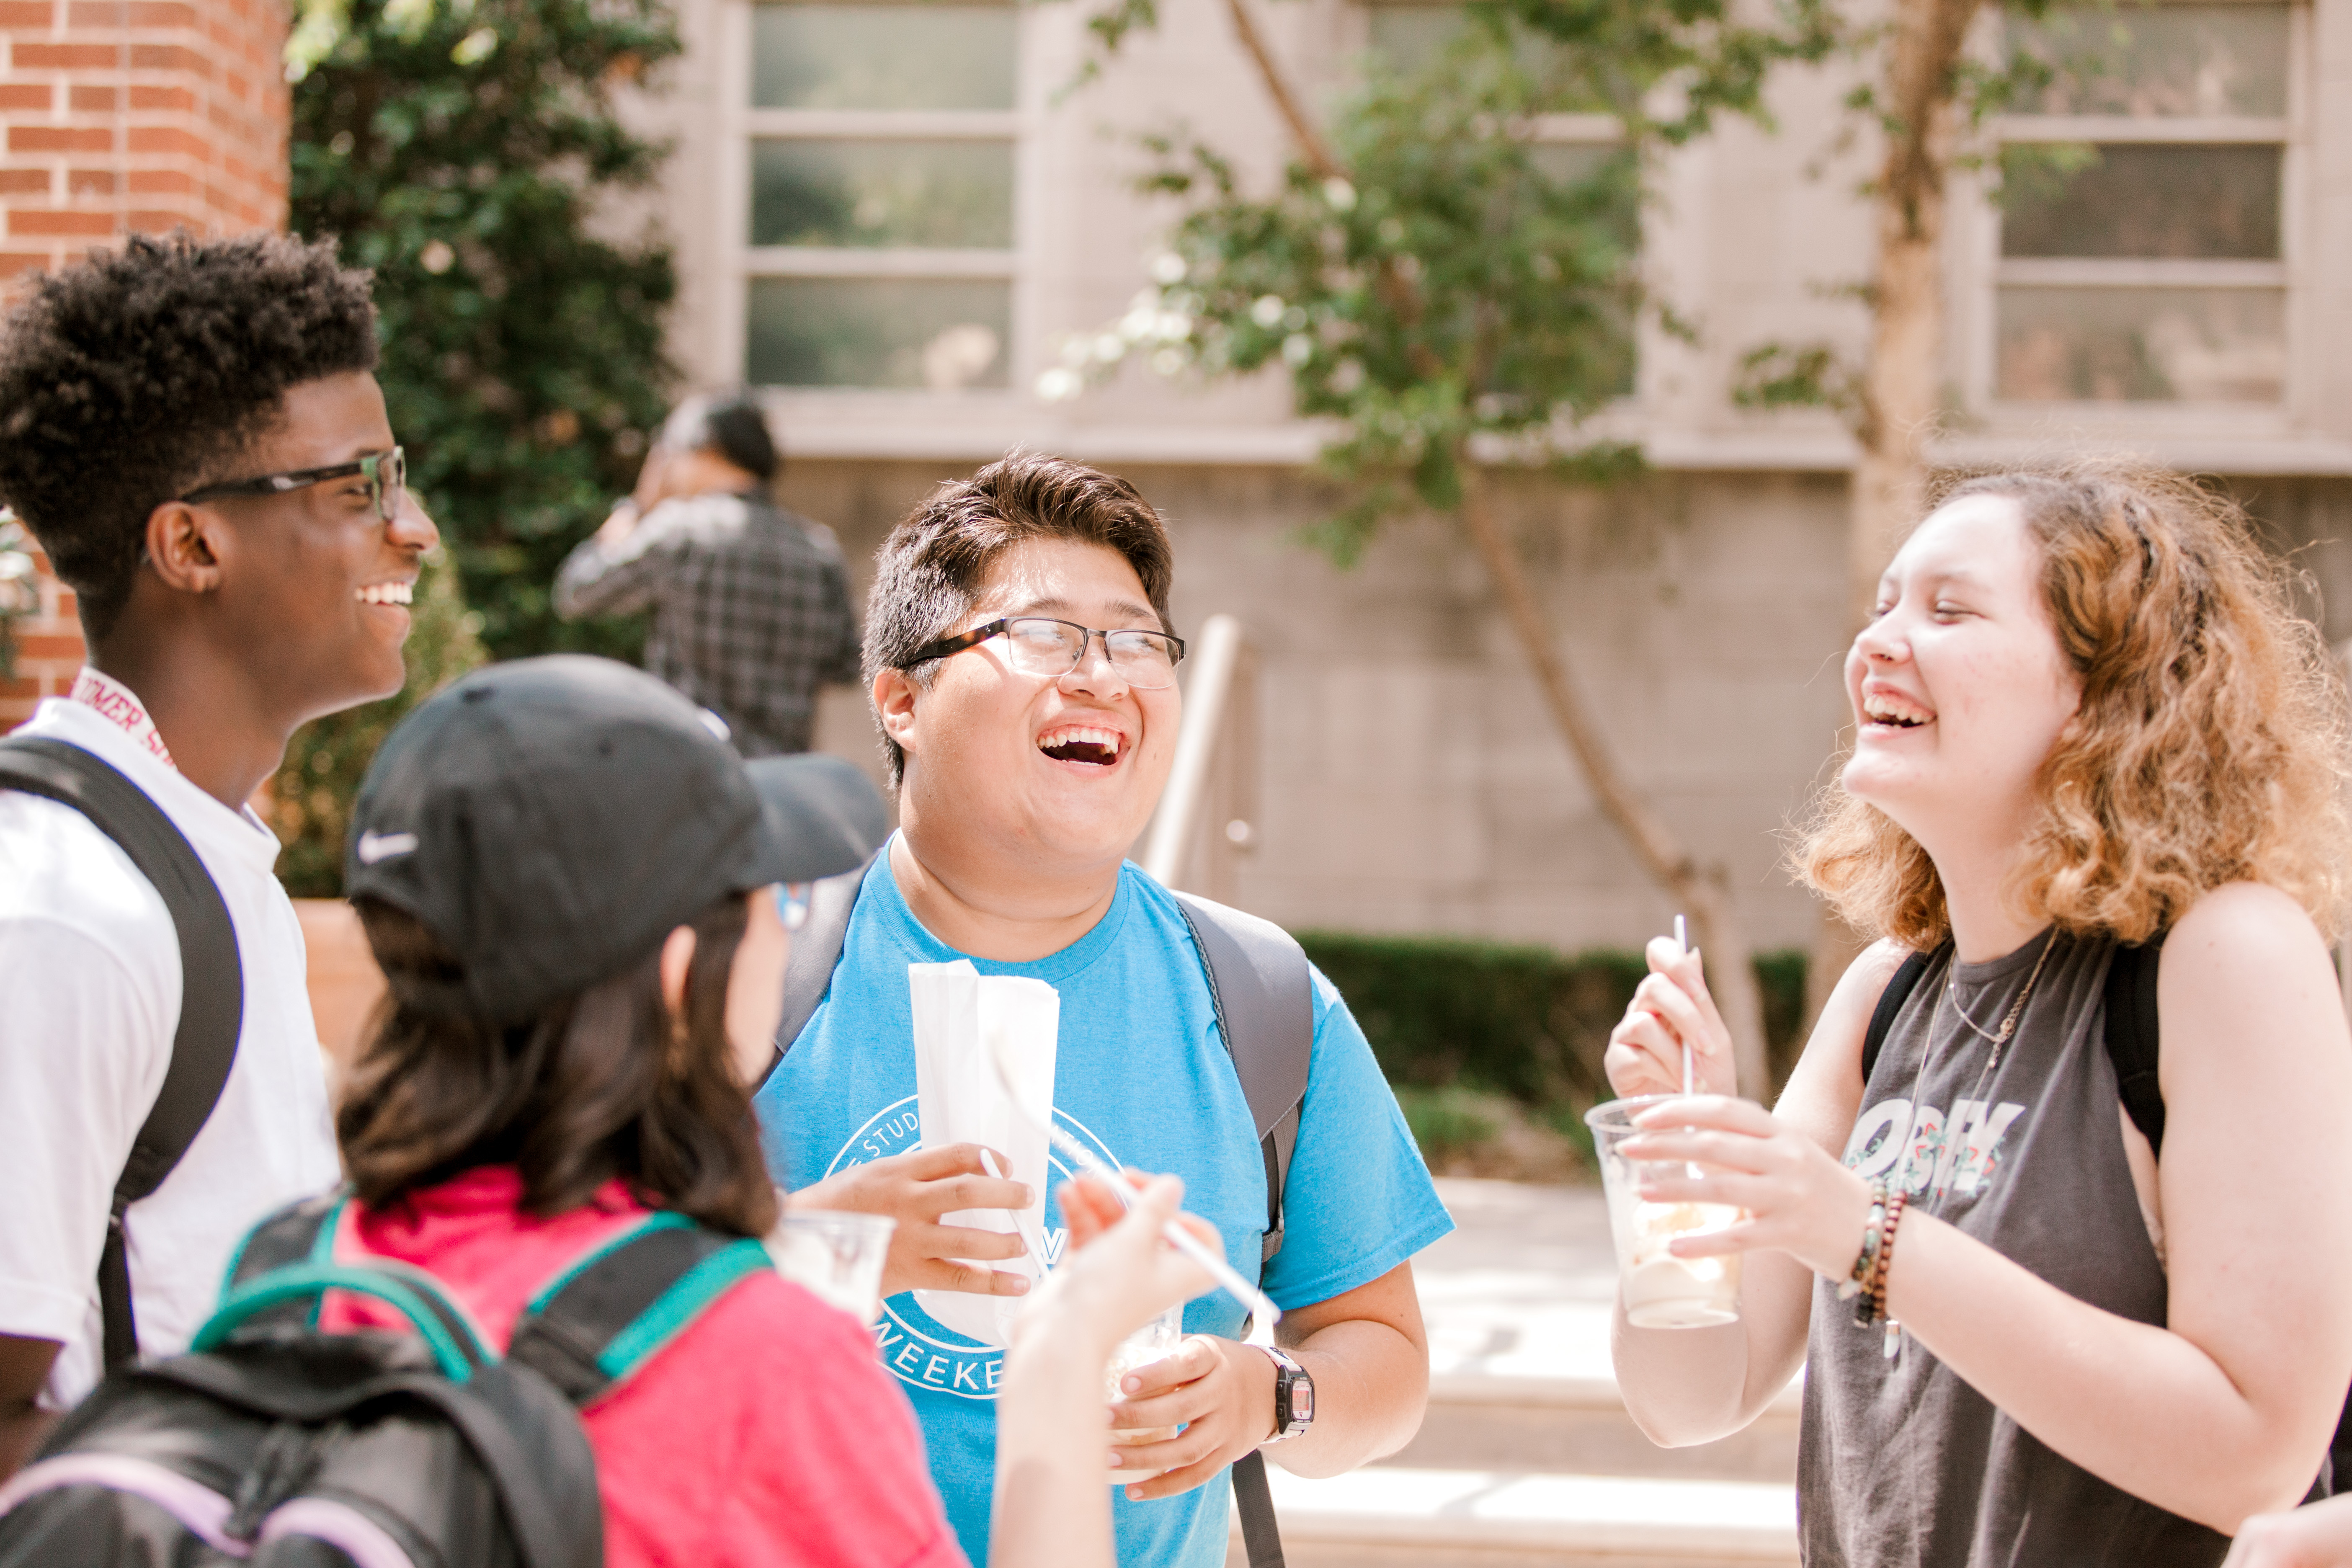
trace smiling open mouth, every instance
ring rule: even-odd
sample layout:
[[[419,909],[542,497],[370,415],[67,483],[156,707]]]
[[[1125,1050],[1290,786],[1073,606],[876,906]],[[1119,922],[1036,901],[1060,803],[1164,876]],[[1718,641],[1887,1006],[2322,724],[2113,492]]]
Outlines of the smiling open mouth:
[[[413,584],[403,583],[382,583],[363,586],[355,591],[355,597],[364,604],[409,606],[413,601]]]
[[[1930,721],[1933,714],[1896,697],[1875,695],[1864,700],[1864,718],[1873,725],[1905,729],[1915,728]]]
[[[1055,760],[1108,767],[1118,763],[1123,739],[1116,731],[1085,726],[1064,726],[1041,734],[1036,742],[1039,751]]]

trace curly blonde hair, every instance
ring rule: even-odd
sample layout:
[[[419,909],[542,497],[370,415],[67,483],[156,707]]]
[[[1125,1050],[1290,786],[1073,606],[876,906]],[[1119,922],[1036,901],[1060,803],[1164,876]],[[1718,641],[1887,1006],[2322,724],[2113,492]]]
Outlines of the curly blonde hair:
[[[2059,645],[2082,681],[2082,700],[2038,773],[2043,810],[2011,891],[2019,903],[2066,931],[2140,942],[2179,918],[2205,891],[2234,880],[2259,880],[2292,895],[2331,939],[2340,928],[2352,835],[2343,795],[2347,773],[2346,684],[2315,626],[2292,610],[2287,573],[2252,540],[2249,521],[2237,503],[2178,476],[2104,461],[1968,478],[1937,501],[1986,493],[2014,499],[2041,556],[2042,588]],[[1928,855],[1902,827],[1832,780],[1791,854],[1794,871],[1856,930],[1924,950],[1941,943],[1950,924],[1943,888]]]

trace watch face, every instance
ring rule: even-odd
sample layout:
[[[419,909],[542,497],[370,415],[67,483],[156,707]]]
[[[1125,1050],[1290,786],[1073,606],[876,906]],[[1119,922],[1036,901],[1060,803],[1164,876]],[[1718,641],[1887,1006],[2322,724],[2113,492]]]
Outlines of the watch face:
[[[1289,1393],[1289,1414],[1294,1424],[1306,1424],[1314,1420],[1314,1388],[1310,1380],[1302,1374],[1292,1382]]]

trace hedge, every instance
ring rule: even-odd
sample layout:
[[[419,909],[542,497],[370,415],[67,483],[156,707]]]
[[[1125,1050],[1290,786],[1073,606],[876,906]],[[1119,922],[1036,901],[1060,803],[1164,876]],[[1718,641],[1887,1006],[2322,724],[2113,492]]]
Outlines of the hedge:
[[[1549,948],[1432,936],[1388,936],[1327,931],[1296,932],[1310,957],[1345,996],[1391,1083],[1423,1089],[1454,1086],[1504,1094],[1530,1106],[1589,1106],[1610,1097],[1601,1065],[1608,1037],[1647,968],[1637,952],[1601,948],[1570,954]],[[1801,949],[1762,952],[1755,959],[1776,1089],[1792,1064],[1802,1012],[1805,955]]]

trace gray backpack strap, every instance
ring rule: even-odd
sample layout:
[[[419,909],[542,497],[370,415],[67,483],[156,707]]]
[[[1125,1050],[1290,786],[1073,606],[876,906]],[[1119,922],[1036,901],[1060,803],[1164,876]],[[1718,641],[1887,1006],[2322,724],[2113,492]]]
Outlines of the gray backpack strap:
[[[841,955],[854,910],[873,857],[853,869],[815,882],[811,887],[807,918],[793,936],[783,982],[783,1004],[772,1059],[761,1083],[772,1075],[809,1022],[828,990],[833,973]]]
[[[1269,1260],[1279,1251],[1284,1237],[1283,1196],[1311,1065],[1315,1022],[1309,963],[1300,943],[1274,923],[1184,892],[1172,894],[1202,958],[1221,1036],[1231,1056],[1258,1135],[1266,1174],[1268,1215],[1261,1261]]]

